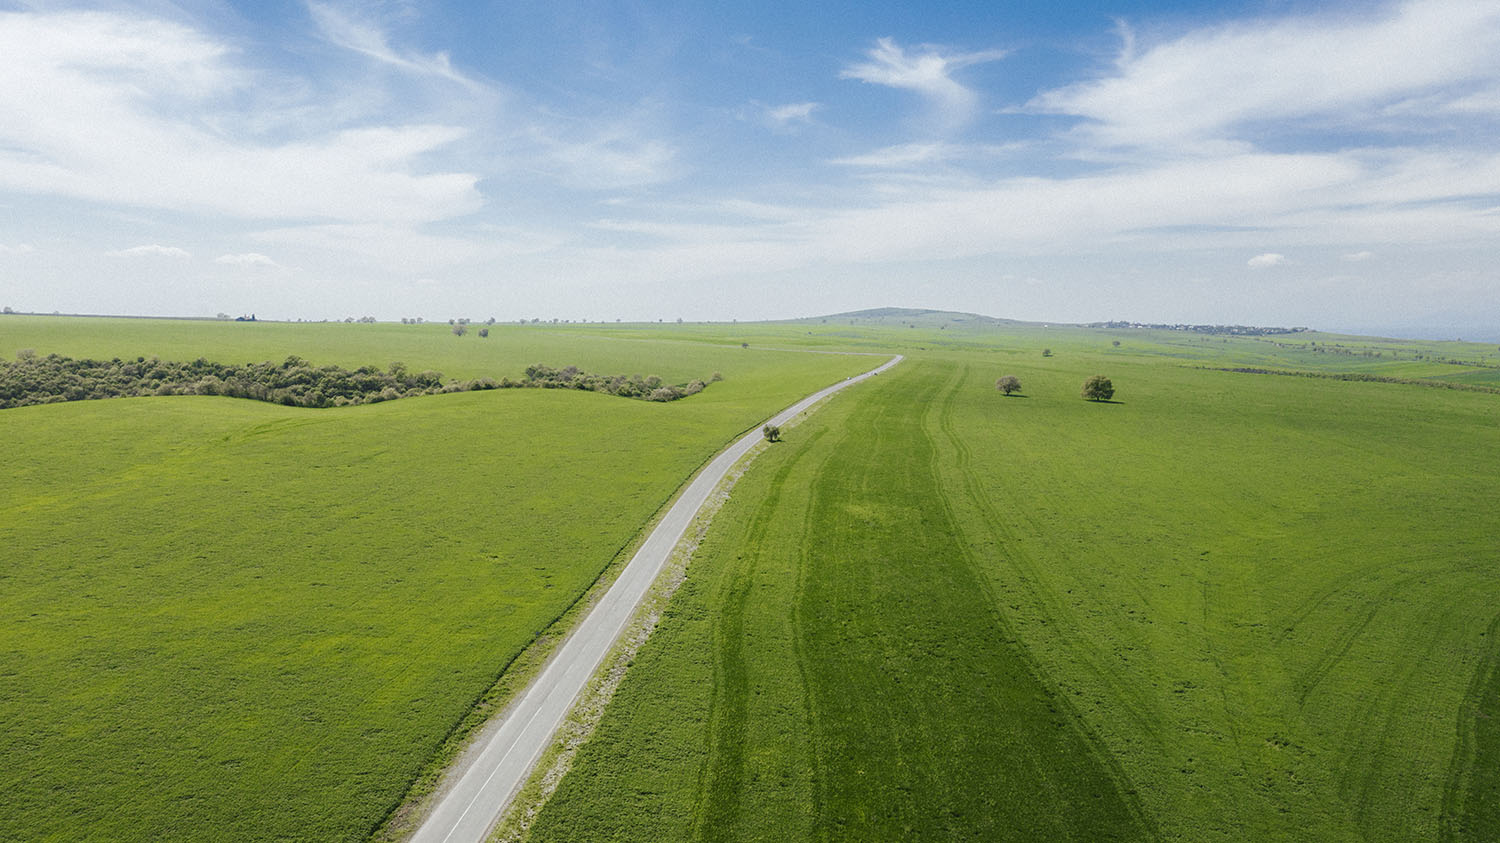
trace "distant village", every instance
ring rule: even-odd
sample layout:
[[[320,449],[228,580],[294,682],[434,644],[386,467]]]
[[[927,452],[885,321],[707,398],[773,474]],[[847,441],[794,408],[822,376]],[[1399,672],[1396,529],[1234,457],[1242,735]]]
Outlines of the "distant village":
[[[1086,327],[1119,329],[1124,328],[1168,330],[1220,335],[1260,336],[1298,333],[1310,331],[1309,327],[1269,327],[1234,325],[1225,325],[1145,323],[1121,321],[1087,323]]]

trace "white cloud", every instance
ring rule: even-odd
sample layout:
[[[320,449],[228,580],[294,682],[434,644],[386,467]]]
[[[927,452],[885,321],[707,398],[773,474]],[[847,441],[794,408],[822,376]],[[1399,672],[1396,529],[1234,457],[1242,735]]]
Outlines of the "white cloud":
[[[1500,69],[1500,6],[1468,0],[1423,0],[1396,5],[1382,14],[1345,18],[1322,15],[1234,24],[1196,31],[1141,51],[1131,45],[1121,55],[1114,72],[1107,77],[1043,93],[1030,102],[1031,110],[1086,117],[1082,136],[1103,145],[1187,149],[1235,135],[1237,130],[1263,123],[1309,120],[1326,124],[1331,120],[1344,127],[1364,123],[1411,99],[1432,96],[1435,90],[1450,90],[1453,109],[1489,107],[1489,97],[1469,94],[1472,83],[1494,80]]]
[[[108,257],[162,257],[180,259],[191,258],[190,253],[182,248],[173,246],[164,246],[157,244],[148,244],[107,252]]]
[[[678,175],[677,149],[669,143],[652,137],[636,125],[643,118],[635,117],[596,129],[589,133],[574,132],[562,134],[538,126],[532,130],[531,137],[538,147],[539,166],[547,167],[559,181],[572,188],[590,190],[627,188],[655,184],[670,180]]]
[[[33,252],[35,248],[30,244],[24,243],[20,243],[13,246],[5,244],[0,244],[0,255],[16,255],[27,254]]]
[[[418,160],[463,138],[466,130],[442,125],[366,126],[339,131],[315,131],[275,143],[213,127],[240,124],[242,114],[258,114],[261,104],[234,106],[236,98],[256,90],[257,75],[237,66],[233,49],[198,31],[171,22],[106,13],[0,13],[0,115],[0,188],[26,193],[59,195],[114,204],[201,211],[245,218],[432,221],[471,212],[480,206],[476,175],[417,167]]]
[[[1347,253],[1341,256],[1341,260],[1348,262],[1362,262],[1367,261],[1374,257],[1374,253],[1367,250],[1364,250],[1351,253]]]
[[[562,240],[560,236],[544,231],[521,231],[489,227],[458,234],[432,234],[402,226],[378,223],[306,225],[261,231],[251,236],[257,241],[272,244],[279,255],[294,266],[305,267],[331,275],[374,277],[418,276],[445,272],[453,267],[508,260],[517,256],[543,253],[556,248]]]
[[[213,260],[217,264],[249,268],[264,268],[281,269],[281,265],[268,256],[258,253],[233,253],[221,255]]]
[[[882,169],[907,168],[916,166],[941,163],[959,159],[992,158],[1010,154],[1024,148],[1024,144],[957,144],[946,142],[917,142],[886,147],[865,154],[836,159],[829,162],[838,165]]]
[[[958,259],[995,254],[1036,256],[1137,249],[1154,253],[1178,249],[1254,249],[1270,234],[1289,246],[1354,248],[1373,241],[1407,244],[1491,242],[1500,235],[1500,216],[1461,200],[1469,191],[1500,193],[1500,153],[1484,158],[1415,152],[1361,151],[1312,154],[1244,154],[1219,158],[1193,158],[1130,166],[1073,177],[1014,177],[994,181],[893,187],[875,182],[866,196],[834,208],[788,207],[785,212],[727,222],[704,222],[724,205],[678,210],[665,220],[619,219],[594,224],[602,230],[627,231],[652,238],[641,246],[588,249],[580,254],[600,268],[596,275],[633,273],[642,278],[700,278],[754,271],[786,271],[843,264]],[[1286,258],[1261,255],[1251,260],[1256,267],[1276,266]]]
[[[1287,259],[1283,254],[1275,253],[1263,253],[1250,258],[1247,262],[1247,266],[1254,268],[1265,268],[1287,264]]]
[[[803,102],[771,107],[767,107],[768,116],[775,122],[784,125],[793,121],[809,122],[813,112],[822,106],[816,102]]]
[[[1001,59],[1007,53],[997,50],[968,53],[944,54],[934,47],[923,46],[920,53],[910,55],[890,38],[882,38],[866,53],[870,61],[843,68],[839,77],[916,92],[925,98],[930,105],[929,126],[942,134],[957,129],[974,117],[979,97],[974,91],[953,79],[950,74],[958,68]]]
[[[782,132],[792,131],[802,126],[813,123],[813,113],[823,107],[821,103],[811,102],[790,103],[781,105],[771,105],[753,99],[747,107],[740,110],[739,118],[758,122],[775,131]]]

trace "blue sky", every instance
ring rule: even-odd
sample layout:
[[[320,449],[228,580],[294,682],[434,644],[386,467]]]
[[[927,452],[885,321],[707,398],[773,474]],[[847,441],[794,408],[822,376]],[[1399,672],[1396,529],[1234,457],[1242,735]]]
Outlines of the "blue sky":
[[[1048,322],[1114,319],[1300,325],[1447,336],[1500,334],[1500,3],[1453,0],[1402,3],[1196,2],[957,3],[375,2],[268,0],[264,2],[0,3],[0,302],[17,310],[175,315],[255,312],[264,317],[675,319],[779,318],[889,305],[946,308]]]

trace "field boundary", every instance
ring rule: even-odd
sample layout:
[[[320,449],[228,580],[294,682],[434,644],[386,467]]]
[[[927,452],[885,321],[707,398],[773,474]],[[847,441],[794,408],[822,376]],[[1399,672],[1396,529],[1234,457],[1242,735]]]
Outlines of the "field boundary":
[[[1185,368],[1234,373],[1275,375],[1354,382],[1389,383],[1492,394],[1500,394],[1500,388],[1482,385],[1426,378],[1407,378],[1355,372],[1322,372],[1303,370],[1274,369],[1255,367],[1224,367],[1190,366]]]

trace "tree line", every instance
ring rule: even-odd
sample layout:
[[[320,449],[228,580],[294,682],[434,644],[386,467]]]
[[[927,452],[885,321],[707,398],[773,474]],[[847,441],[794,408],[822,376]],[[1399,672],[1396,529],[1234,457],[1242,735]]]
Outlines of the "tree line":
[[[401,363],[392,363],[387,371],[370,365],[351,370],[337,366],[316,366],[294,355],[279,363],[221,364],[200,358],[191,362],[163,361],[156,357],[108,360],[75,359],[53,353],[42,357],[23,349],[14,361],[0,362],[0,408],[80,400],[157,395],[207,395],[251,399],[292,406],[319,408],[367,404],[421,395],[502,388],[567,388],[599,392],[650,401],[673,401],[702,391],[707,385],[701,379],[685,384],[666,384],[658,376],[602,376],[583,372],[574,366],[556,370],[540,364],[527,368],[523,379],[485,377],[445,383],[440,371],[411,372]],[[716,372],[712,380],[723,379]]]

